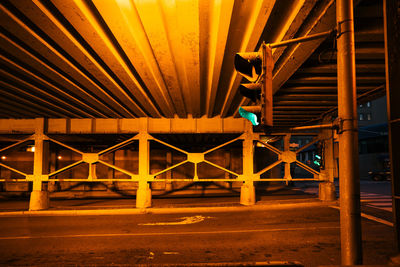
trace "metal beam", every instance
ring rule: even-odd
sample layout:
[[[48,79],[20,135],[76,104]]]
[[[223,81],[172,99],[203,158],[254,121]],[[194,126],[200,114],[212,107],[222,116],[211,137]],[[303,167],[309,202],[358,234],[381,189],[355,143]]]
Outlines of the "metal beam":
[[[167,117],[171,116],[170,112],[176,113],[180,117],[186,117],[186,108],[183,99],[183,93],[176,74],[174,68],[170,68],[168,65],[174,62],[167,45],[170,43],[164,39],[166,29],[163,27],[159,27],[159,38],[161,39],[160,46],[156,47],[157,51],[163,52],[164,57],[158,57],[153,48],[148,36],[142,23],[141,17],[133,1],[127,1],[125,2],[96,0],[92,2],[107,24],[114,37],[118,42],[126,55],[146,86],[157,101]],[[157,21],[153,23],[158,23],[161,17],[153,16]],[[159,13],[158,7],[153,11]],[[170,107],[163,107],[168,104]],[[162,103],[167,102],[167,104]]]
[[[277,92],[282,85],[287,81],[323,41],[325,39],[318,39],[313,41],[294,45],[290,48],[286,50],[276,63],[273,78],[273,93]],[[315,33],[327,31],[333,29],[335,26],[335,9],[334,0],[326,1],[321,2],[314,12],[311,19],[307,22],[297,34],[299,36],[304,36]]]
[[[301,0],[299,1],[290,1],[289,5],[286,5],[282,8],[279,4],[275,5],[271,15],[269,19],[271,22],[267,24],[260,39],[266,42],[275,43],[293,38],[308,16],[313,9],[317,1],[318,0]],[[273,56],[274,62],[283,54],[287,47],[281,47],[272,49]],[[245,106],[249,104],[248,99],[244,98],[240,102],[239,106]],[[234,113],[234,117],[238,116],[238,109]]]
[[[223,68],[232,71],[227,71],[221,75],[219,87],[228,88],[221,95],[222,101],[222,105],[220,113],[222,117],[226,117],[236,94],[240,81],[243,78],[234,71],[234,55],[239,52],[246,52],[255,50],[260,37],[267,22],[273,7],[275,4],[275,0],[260,0],[256,1],[235,1],[232,17],[241,18],[231,22],[231,33],[228,38],[228,43],[225,52],[226,58],[224,59]]]
[[[104,89],[104,85],[101,84],[98,79],[93,78],[95,71],[103,72],[105,75],[105,70],[97,62],[95,68],[87,68],[92,71],[90,74],[74,62],[70,55],[65,53],[65,51],[60,50],[52,45],[48,40],[24,23],[24,21],[15,14],[6,8],[2,1],[0,4],[0,11],[2,15],[8,18],[3,26],[13,29],[15,33],[19,33],[17,37],[35,47],[36,52],[41,54],[46,55],[47,59],[58,65],[56,66],[61,69],[66,73],[73,74],[76,79],[87,88],[93,92],[96,96],[101,97],[108,103],[114,107],[127,117],[134,117],[135,115],[124,106],[121,103],[122,98],[118,100],[106,90]],[[66,39],[62,41],[68,42],[76,41],[76,45],[80,43],[74,39]],[[84,48],[80,46],[82,52],[87,52]],[[116,96],[120,95],[115,91]],[[101,70],[97,70],[98,66]],[[13,3],[20,3],[18,1]],[[42,16],[38,16],[40,19]]]
[[[69,77],[54,65],[50,65],[47,59],[38,54],[34,55],[32,51],[28,51],[27,47],[24,48],[21,43],[18,43],[2,33],[0,29],[0,42],[3,47],[7,47],[7,51],[12,53],[13,55],[8,54],[0,55],[0,59],[4,62],[9,69],[12,69],[19,73],[18,76],[28,76],[33,80],[43,85],[49,91],[53,91],[63,96],[76,105],[92,112],[98,117],[105,117],[106,115],[110,115],[119,117],[120,115],[90,93],[88,89],[84,88],[75,81]],[[75,95],[79,95],[81,99],[74,96]],[[69,88],[69,92],[64,88]],[[22,66],[22,61],[24,62],[24,66]]]
[[[164,118],[160,119],[154,118],[122,119],[46,119],[47,130],[47,134],[137,134],[140,129],[140,121],[143,120],[148,126],[148,133],[212,133],[243,133],[250,122],[242,118],[214,118],[210,119],[206,118],[192,119],[170,119]],[[35,119],[27,119],[23,120],[13,119],[0,119],[0,134],[21,134],[25,133],[30,134],[35,132],[34,123]],[[35,113],[37,117],[40,113]],[[13,102],[12,105],[17,104]]]
[[[217,95],[219,79],[221,75],[224,55],[224,51],[227,45],[227,38],[228,38],[230,22],[232,18],[232,12],[235,1],[231,0],[227,1],[212,1],[204,0],[199,2],[201,3],[200,10],[212,15],[204,16],[200,16],[200,36],[200,49],[201,57],[199,57],[205,61],[201,62],[204,66],[202,70],[201,88],[205,93],[206,98],[205,109],[206,114],[210,117],[213,117],[214,108]]]

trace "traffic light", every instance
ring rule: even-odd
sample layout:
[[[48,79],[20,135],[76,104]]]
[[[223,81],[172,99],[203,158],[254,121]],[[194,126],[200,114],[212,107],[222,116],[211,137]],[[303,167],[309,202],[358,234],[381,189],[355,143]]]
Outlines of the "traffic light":
[[[318,166],[321,166],[321,156],[320,155],[316,155],[315,154],[313,163]]]
[[[259,52],[254,52],[236,53],[234,62],[236,71],[251,83],[242,83],[239,87],[239,91],[241,95],[251,100],[256,105],[250,106],[243,106],[239,107],[239,114],[243,117],[251,121],[253,125],[273,126],[273,120],[272,113],[273,109],[272,100],[272,76],[273,62],[271,49],[267,44],[263,43]],[[258,121],[256,113],[258,114],[260,119]]]
[[[324,156],[325,148],[324,143],[320,142],[317,145],[316,154],[315,152],[313,163],[318,166],[322,169],[324,169]]]

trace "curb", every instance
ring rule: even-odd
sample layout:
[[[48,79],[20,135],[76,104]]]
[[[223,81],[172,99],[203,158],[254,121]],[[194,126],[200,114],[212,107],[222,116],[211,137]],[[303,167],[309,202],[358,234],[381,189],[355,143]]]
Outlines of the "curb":
[[[121,209],[109,209],[75,210],[51,210],[29,211],[0,212],[0,217],[27,216],[74,216],[97,215],[127,215],[150,214],[167,214],[190,213],[207,213],[230,212],[253,211],[276,210],[283,209],[306,208],[322,206],[326,206],[328,207],[337,204],[336,200],[328,202],[316,202],[294,203],[289,203],[281,204],[277,203],[271,204],[266,204],[247,206],[223,207],[182,207],[160,208],[151,208],[137,209],[133,208]]]

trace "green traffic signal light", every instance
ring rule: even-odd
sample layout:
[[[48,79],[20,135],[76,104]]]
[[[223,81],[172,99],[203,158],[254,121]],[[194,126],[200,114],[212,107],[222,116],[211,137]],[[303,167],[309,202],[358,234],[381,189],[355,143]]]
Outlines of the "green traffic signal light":
[[[259,123],[257,120],[257,116],[253,113],[247,111],[241,107],[239,107],[239,112],[240,116],[244,118],[249,120],[252,124],[252,125],[256,126],[260,124]]]
[[[321,156],[317,155],[315,155],[316,160],[313,161],[314,164],[318,166],[321,166]]]

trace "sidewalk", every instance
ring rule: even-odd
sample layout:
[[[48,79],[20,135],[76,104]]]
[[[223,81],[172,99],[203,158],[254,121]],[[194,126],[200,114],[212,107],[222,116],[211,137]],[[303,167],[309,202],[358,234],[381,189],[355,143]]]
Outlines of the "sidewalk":
[[[275,209],[294,208],[298,207],[335,205],[336,202],[321,202],[315,194],[308,194],[298,190],[286,187],[282,187],[274,191],[262,192],[257,192],[257,201],[255,205],[251,206],[244,206],[240,204],[240,196],[237,194],[223,195],[201,196],[194,197],[191,195],[185,195],[169,197],[154,196],[152,200],[152,208],[138,209],[135,206],[135,198],[88,198],[72,199],[50,198],[50,209],[41,211],[29,211],[29,198],[0,198],[0,216],[39,215],[119,215],[126,214],[163,213],[212,212],[226,212],[250,210],[260,210]]]

